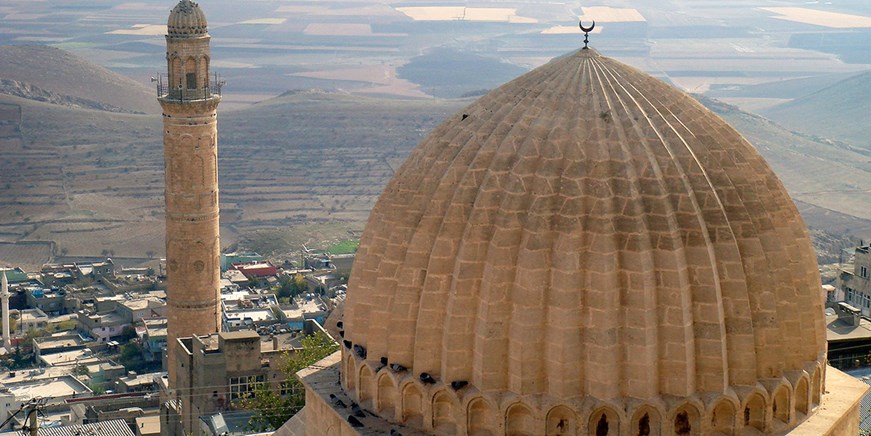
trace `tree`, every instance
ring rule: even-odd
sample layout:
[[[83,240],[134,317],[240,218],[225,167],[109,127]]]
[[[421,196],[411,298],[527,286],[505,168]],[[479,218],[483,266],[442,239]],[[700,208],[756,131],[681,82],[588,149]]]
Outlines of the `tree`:
[[[284,275],[279,280],[279,288],[277,294],[278,298],[283,298],[294,297],[306,291],[307,290],[307,286],[305,278],[302,274],[296,274],[292,277]]]
[[[281,393],[271,389],[268,382],[257,384],[252,395],[242,400],[241,406],[246,409],[254,410],[255,414],[249,421],[248,426],[251,430],[260,432],[274,430],[278,428],[297,413],[305,404],[305,390],[302,382],[294,375],[299,371],[313,364],[334,352],[338,349],[338,345],[322,332],[301,339],[302,348],[291,355],[285,352],[281,368],[284,378],[281,384]]]
[[[142,352],[141,346],[135,342],[130,342],[121,346],[121,354],[118,361],[128,371],[138,371],[145,363]]]

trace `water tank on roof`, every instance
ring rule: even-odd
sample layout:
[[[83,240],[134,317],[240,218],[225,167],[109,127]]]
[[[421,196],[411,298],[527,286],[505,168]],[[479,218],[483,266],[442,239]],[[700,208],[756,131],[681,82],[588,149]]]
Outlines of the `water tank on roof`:
[[[43,298],[45,293],[46,292],[42,289],[36,289],[32,291],[34,298]]]

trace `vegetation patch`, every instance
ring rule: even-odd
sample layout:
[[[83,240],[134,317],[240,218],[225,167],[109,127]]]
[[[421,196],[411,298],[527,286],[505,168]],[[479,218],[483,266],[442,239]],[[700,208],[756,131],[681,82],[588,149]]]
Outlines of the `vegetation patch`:
[[[351,254],[356,253],[357,249],[360,244],[360,240],[346,240],[333,245],[327,250],[327,251],[334,255],[341,254]]]

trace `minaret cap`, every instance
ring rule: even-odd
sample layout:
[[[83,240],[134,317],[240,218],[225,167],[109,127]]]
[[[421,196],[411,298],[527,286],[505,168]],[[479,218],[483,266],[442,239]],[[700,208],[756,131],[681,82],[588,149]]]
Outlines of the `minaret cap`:
[[[181,0],[171,11],[168,19],[167,26],[168,37],[198,37],[207,35],[207,21],[204,14],[197,3],[187,0]]]

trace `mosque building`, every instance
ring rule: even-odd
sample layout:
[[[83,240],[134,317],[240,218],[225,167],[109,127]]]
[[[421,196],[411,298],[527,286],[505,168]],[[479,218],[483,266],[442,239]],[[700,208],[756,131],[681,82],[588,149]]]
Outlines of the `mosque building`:
[[[341,434],[620,435],[857,434],[859,401],[867,386],[826,365],[826,343],[819,275],[808,232],[788,193],[758,152],[734,129],[687,94],[590,48],[559,57],[495,90],[445,121],[417,147],[382,193],[365,229],[350,280],[341,328],[342,350],[298,374],[307,388],[305,409],[275,434],[337,435]]]

